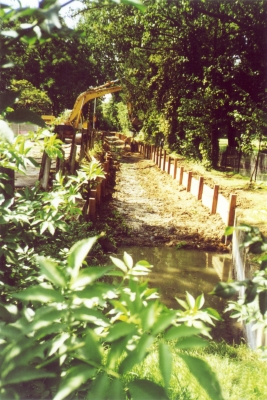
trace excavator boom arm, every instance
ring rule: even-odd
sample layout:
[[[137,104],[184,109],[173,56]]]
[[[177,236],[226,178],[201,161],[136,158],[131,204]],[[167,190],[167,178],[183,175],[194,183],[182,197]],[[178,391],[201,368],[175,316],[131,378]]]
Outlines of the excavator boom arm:
[[[123,88],[120,86],[110,86],[115,82],[109,82],[105,84],[96,88],[93,88],[86,91],[80,94],[77,98],[71,113],[66,122],[67,125],[71,125],[75,128],[77,128],[79,123],[83,106],[89,101],[96,98],[101,97],[107,94],[113,93],[121,90]]]

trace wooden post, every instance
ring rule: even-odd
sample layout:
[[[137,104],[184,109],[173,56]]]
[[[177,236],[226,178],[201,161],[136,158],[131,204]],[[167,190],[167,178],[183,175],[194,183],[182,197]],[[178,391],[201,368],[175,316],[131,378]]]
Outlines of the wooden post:
[[[190,192],[191,188],[192,175],[192,171],[191,171],[189,172],[188,173],[188,178],[186,190],[188,192]]]
[[[70,170],[71,174],[74,174],[75,170],[76,156],[77,147],[75,144],[72,148],[70,156]]]
[[[62,158],[57,157],[56,162],[56,173],[60,171],[64,172],[63,171],[64,169],[65,153],[64,151],[61,147]]]
[[[97,178],[98,186],[97,184],[96,193],[96,198],[97,204],[100,204],[101,202],[101,180],[102,180],[101,178]]]
[[[40,167],[39,176],[39,180],[40,182],[43,176],[45,164],[47,155],[48,154],[44,151],[42,155],[41,165]]]
[[[165,171],[166,169],[166,165],[165,167],[166,161],[166,150],[164,150],[163,155],[163,166],[162,170]]]
[[[216,214],[218,198],[219,190],[219,185],[215,185],[214,187],[212,203],[211,210],[211,214]]]
[[[179,184],[180,185],[182,185],[183,177],[184,167],[181,166],[180,169]]]
[[[76,143],[76,134],[77,130],[72,128],[72,140],[70,153],[69,160],[70,165],[71,165],[72,159],[76,157],[76,152],[77,148]],[[72,154],[75,153],[75,156]]]
[[[108,160],[104,162],[104,170],[107,174],[109,172],[109,168],[110,164]]]
[[[170,174],[171,165],[171,161],[173,159],[170,157],[168,157],[168,164],[167,173]]]
[[[101,190],[102,198],[104,198],[106,193],[105,194],[106,186],[106,178],[103,178],[101,181]]]
[[[79,162],[81,162],[84,157],[86,145],[86,136],[85,131],[83,128],[81,133],[82,137],[81,135],[80,153],[79,158]]]
[[[160,146],[159,156],[158,165],[161,170],[161,163],[162,153],[162,149]]]
[[[49,176],[51,164],[51,160],[47,154],[47,153],[44,154],[46,155],[45,157],[43,173],[41,184],[42,188],[46,190],[47,190],[48,186]]]
[[[94,221],[96,217],[96,199],[94,198],[89,198],[89,204],[88,211],[89,219],[92,221]]]
[[[234,226],[235,213],[236,203],[237,196],[236,194],[232,194],[230,195],[229,204],[229,210],[228,217],[227,226]]]
[[[198,191],[197,200],[201,200],[202,198],[203,189],[204,183],[204,178],[202,177],[199,178],[199,182]]]
[[[177,163],[178,161],[176,157],[174,160],[174,166],[173,179],[176,179],[177,171]]]
[[[90,196],[91,198],[95,198],[96,200],[97,190],[95,189],[91,189],[90,192]]]

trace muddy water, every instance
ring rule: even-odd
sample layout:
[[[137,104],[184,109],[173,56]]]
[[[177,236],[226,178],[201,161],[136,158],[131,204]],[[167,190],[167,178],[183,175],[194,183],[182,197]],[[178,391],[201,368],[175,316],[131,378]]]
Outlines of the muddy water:
[[[149,262],[154,266],[148,277],[150,286],[158,288],[160,295],[161,301],[169,307],[175,309],[182,308],[175,299],[175,297],[185,300],[186,290],[196,298],[196,297],[203,293],[205,297],[205,303],[203,308],[210,307],[216,309],[223,317],[225,321],[217,324],[217,328],[213,333],[213,337],[218,339],[222,338],[229,342],[239,342],[239,332],[233,322],[222,312],[225,308],[226,304],[224,300],[209,294],[219,281],[226,281],[231,278],[232,264],[231,256],[227,254],[208,253],[203,251],[187,250],[164,247],[146,247],[142,248],[134,247],[124,247],[119,250],[120,257],[125,251],[131,255],[135,263],[140,260],[145,260]]]

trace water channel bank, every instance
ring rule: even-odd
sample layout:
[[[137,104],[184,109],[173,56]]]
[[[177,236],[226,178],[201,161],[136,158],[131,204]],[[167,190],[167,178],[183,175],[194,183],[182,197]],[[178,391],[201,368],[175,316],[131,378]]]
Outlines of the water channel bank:
[[[181,305],[177,302],[176,298],[184,300],[188,291],[195,299],[200,295],[204,293],[205,301],[202,310],[210,307],[219,312],[224,321],[220,322],[215,321],[215,327],[210,326],[211,330],[211,335],[214,340],[224,340],[231,344],[240,342],[241,337],[240,326],[224,312],[226,305],[226,300],[210,294],[217,283],[221,280],[226,281],[231,277],[232,271],[232,260],[231,255],[227,254],[212,253],[196,250],[189,250],[177,249],[173,247],[131,247],[119,248],[118,254],[121,259],[124,252],[130,254],[135,262],[142,260],[148,261],[153,267],[150,273],[145,279],[147,279],[150,287],[157,288],[160,295],[160,300],[171,309],[182,309]]]
[[[161,299],[167,306],[178,309],[178,305],[174,297],[184,299],[187,290],[196,298],[203,292],[206,300],[204,307],[213,307],[222,314],[225,304],[223,300],[208,294],[221,279],[225,281],[231,276],[231,256],[230,249],[223,243],[225,226],[219,215],[210,215],[209,209],[205,207],[166,173],[159,170],[151,160],[144,159],[139,153],[126,153],[120,159],[120,168],[117,172],[116,183],[113,195],[108,207],[108,213],[119,214],[122,219],[120,226],[115,226],[113,233],[119,247],[119,252],[126,251],[133,256],[135,262],[141,259],[149,261],[154,267],[149,276],[149,285],[159,288]],[[240,339],[240,332],[235,329],[233,321],[224,315],[225,321],[217,324],[218,328],[211,334],[216,339],[224,339],[230,343],[237,343]],[[102,213],[107,212],[103,204]]]
[[[229,252],[229,248],[224,243],[224,236],[225,225],[219,215],[210,215],[209,209],[205,207],[166,173],[159,170],[153,161],[144,159],[139,153],[126,153],[120,159],[120,169],[117,173],[116,184],[110,205],[111,209],[120,214],[124,222],[124,226],[116,230],[115,235],[119,246],[155,246],[162,245],[209,251]]]

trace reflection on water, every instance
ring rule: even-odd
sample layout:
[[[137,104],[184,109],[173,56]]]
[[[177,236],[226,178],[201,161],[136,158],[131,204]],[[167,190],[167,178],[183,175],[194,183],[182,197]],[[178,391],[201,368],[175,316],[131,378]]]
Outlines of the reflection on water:
[[[151,263],[154,267],[146,279],[149,281],[150,287],[158,288],[162,302],[172,309],[181,309],[175,298],[185,299],[186,291],[196,297],[203,293],[205,297],[205,303],[203,308],[211,307],[217,310],[224,319],[220,322],[216,321],[216,326],[211,329],[211,335],[213,339],[219,341],[223,339],[230,344],[239,343],[242,336],[240,324],[230,318],[228,314],[222,313],[226,306],[226,301],[213,295],[208,294],[220,280],[225,281],[231,279],[232,263],[231,256],[226,254],[210,253],[201,251],[187,250],[164,247],[158,247],[150,248],[126,247],[119,250],[120,255],[122,257],[124,250],[132,256],[134,263],[141,260],[145,260]]]
[[[148,248],[127,247],[119,249],[120,256],[125,251],[131,255],[135,263],[141,260],[145,260],[149,262],[154,266],[148,278],[151,287],[157,287],[161,297],[161,301],[169,307],[175,309],[180,307],[174,297],[184,299],[187,291],[195,297],[195,298],[203,292],[205,297],[205,303],[204,307],[213,307],[221,313],[225,307],[225,301],[217,297],[208,294],[220,280],[227,281],[231,276],[231,256],[227,254],[210,253],[199,251],[160,247]]]

